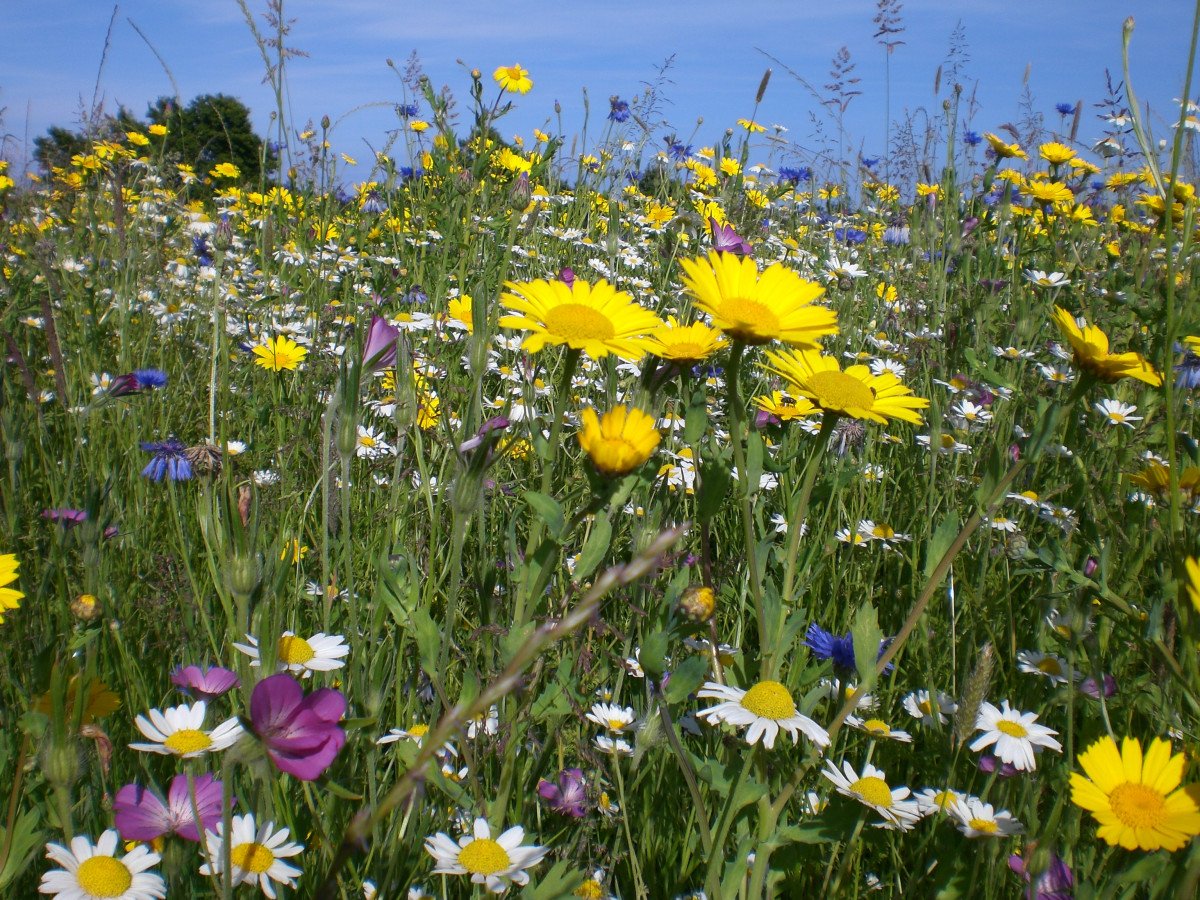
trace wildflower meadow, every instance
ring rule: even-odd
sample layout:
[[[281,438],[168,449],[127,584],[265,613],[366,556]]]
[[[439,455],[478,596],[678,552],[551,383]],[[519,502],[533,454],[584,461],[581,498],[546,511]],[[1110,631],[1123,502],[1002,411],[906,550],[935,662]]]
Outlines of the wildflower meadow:
[[[589,142],[542,130],[512,137],[504,116],[536,98],[537,65],[482,59],[451,92],[409,71],[387,150],[354,162],[329,149],[326,123],[285,131],[286,41],[254,30],[281,107],[253,179],[226,157],[189,164],[170,145],[175,119],[109,127],[42,172],[0,171],[0,429],[4,451],[0,496],[0,896],[77,899],[186,897],[449,898],[505,894],[530,898],[984,897],[1193,897],[1200,881],[1200,458],[1195,395],[1200,386],[1200,267],[1193,59],[1166,127],[1150,122],[1128,78],[1114,77],[1105,100],[1014,123],[975,121],[957,90],[929,128],[923,155],[866,159],[847,146],[807,155],[755,112],[778,69],[748,93],[746,117],[679,137],[649,125],[649,94],[593,108]],[[353,162],[370,177],[349,184],[338,173]]]

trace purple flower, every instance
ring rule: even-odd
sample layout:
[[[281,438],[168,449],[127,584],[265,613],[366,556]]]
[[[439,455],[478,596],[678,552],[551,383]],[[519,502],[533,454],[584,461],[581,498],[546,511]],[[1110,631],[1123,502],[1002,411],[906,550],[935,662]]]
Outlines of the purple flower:
[[[1111,674],[1104,674],[1100,682],[1094,677],[1090,676],[1079,684],[1079,691],[1094,699],[1099,699],[1102,693],[1105,698],[1111,697],[1117,693],[1117,682]]]
[[[338,724],[346,709],[345,697],[339,692],[328,688],[318,690],[306,696],[299,682],[289,674],[282,673],[266,678],[255,685],[251,699],[251,719],[253,731],[263,743],[267,753],[278,769],[305,781],[312,781],[319,777],[331,763],[345,743],[345,733]]]
[[[159,442],[139,442],[142,450],[153,454],[152,458],[142,471],[142,475],[160,483],[165,476],[172,481],[189,480],[192,476],[192,467],[185,454],[186,446],[176,438],[172,437],[165,441]]]
[[[169,786],[166,803],[155,793],[137,784],[128,784],[119,790],[114,799],[115,825],[124,840],[147,841],[173,834],[191,842],[199,842],[201,831],[214,829],[222,817],[222,783],[210,775],[194,776],[195,805],[188,782],[188,776],[181,774],[175,776]]]
[[[628,102],[624,101],[615,95],[610,98],[610,111],[608,118],[613,121],[619,123],[624,123],[630,118],[631,112]]]
[[[369,374],[395,366],[397,354],[396,343],[400,330],[381,316],[373,316],[370,323],[363,352],[363,369]]]
[[[233,671],[217,666],[203,669],[195,664],[176,668],[171,675],[172,682],[184,692],[200,700],[210,701],[223,695],[240,684],[240,679]]]
[[[72,508],[48,508],[41,511],[41,517],[61,524],[68,529],[87,520],[88,516],[86,511]]]
[[[583,773],[578,767],[561,771],[556,784],[543,779],[537,785],[537,792],[547,804],[551,810],[561,815],[576,818],[585,817],[587,810],[587,801]]]
[[[1049,866],[1034,878],[1029,871],[1026,860],[1018,854],[1013,854],[1008,859],[1008,864],[1011,870],[1022,877],[1030,886],[1025,893],[1026,900],[1070,900],[1073,896],[1073,875],[1068,865],[1055,854],[1051,854]]]
[[[979,759],[978,768],[986,774],[996,774],[1001,778],[1009,778],[1019,773],[1019,770],[1012,764],[1005,762],[1000,762],[996,757],[989,755],[984,755]]]
[[[576,277],[574,271],[569,267],[563,267],[559,273],[559,280],[566,284],[568,288],[572,288]]]
[[[719,252],[729,252],[740,255],[749,255],[752,250],[751,245],[743,238],[729,224],[719,225],[714,218],[709,217],[709,225],[712,233],[713,249]]]
[[[116,398],[138,393],[142,387],[135,373],[127,373],[116,376],[112,379],[106,391],[106,396],[112,398]]]

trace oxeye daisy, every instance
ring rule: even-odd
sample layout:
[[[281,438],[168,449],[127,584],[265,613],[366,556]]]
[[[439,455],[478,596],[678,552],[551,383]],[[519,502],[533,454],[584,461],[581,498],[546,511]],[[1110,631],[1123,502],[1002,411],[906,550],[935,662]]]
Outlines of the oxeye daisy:
[[[118,859],[119,834],[115,829],[108,829],[93,844],[87,837],[77,836],[72,839],[69,848],[53,843],[46,844],[48,858],[62,867],[42,874],[38,892],[69,900],[160,900],[167,895],[163,877],[149,871],[162,858],[144,845],[139,845]]]
[[[908,798],[911,792],[907,787],[892,788],[887,784],[885,773],[869,763],[865,764],[860,777],[849,763],[843,761],[841,769],[830,760],[826,760],[822,774],[833,783],[838,792],[865,805],[879,813],[886,820],[876,826],[908,831],[922,817],[917,802]]]
[[[632,707],[623,707],[608,703],[595,703],[586,715],[587,719],[614,733],[620,733],[629,729],[637,717]]]
[[[1058,733],[1036,722],[1038,716],[1034,713],[1017,711],[1010,708],[1007,700],[1003,700],[1001,709],[986,701],[981,704],[975,728],[985,733],[970,744],[970,750],[977,752],[994,744],[994,755],[1003,762],[1011,764],[1019,771],[1032,771],[1036,768],[1035,753],[1044,747],[1061,752],[1061,744],[1052,737]]]
[[[1147,851],[1163,849],[1173,852],[1187,845],[1200,831],[1200,784],[1181,786],[1185,762],[1184,753],[1172,755],[1170,742],[1157,738],[1152,740],[1144,755],[1139,740],[1125,736],[1119,751],[1114,740],[1107,736],[1095,742],[1077,757],[1084,774],[1071,773],[1071,801],[1091,813],[1100,825],[1097,834],[1110,845]]]
[[[797,347],[816,348],[818,339],[837,332],[836,314],[831,310],[813,303],[825,293],[820,285],[806,280],[790,269],[777,262],[761,272],[752,257],[712,251],[706,257],[682,260],[683,284],[702,310],[712,316],[714,325],[735,340],[748,345],[761,345],[776,340]]]
[[[957,712],[958,706],[950,696],[940,692],[932,692],[922,689],[913,692],[905,696],[903,702],[906,711],[914,718],[918,719],[925,725],[930,726],[934,724],[946,724],[949,716]]]
[[[1111,425],[1118,426],[1122,425],[1131,429],[1135,427],[1133,423],[1142,420],[1142,416],[1133,415],[1137,410],[1136,406],[1124,403],[1115,399],[1104,399],[1094,403],[1094,409]]]
[[[922,816],[928,817],[939,813],[950,815],[955,807],[968,799],[968,795],[950,788],[926,788],[912,796],[917,805]]]
[[[489,823],[483,818],[475,818],[471,833],[462,835],[457,842],[441,831],[425,840],[425,849],[436,860],[434,874],[470,875],[472,883],[485,885],[488,891],[499,894],[505,892],[510,884],[524,885],[529,882],[529,875],[525,870],[538,864],[548,852],[548,847],[521,845],[526,833],[521,826],[514,826],[493,839]]]
[[[990,805],[977,798],[971,797],[960,801],[951,806],[949,810],[951,814],[958,821],[957,827],[966,837],[1005,837],[1021,833],[1024,829],[1022,824],[1007,811],[997,811]]]
[[[1024,650],[1018,653],[1017,657],[1018,667],[1021,672],[1029,674],[1041,675],[1055,684],[1066,683],[1076,677],[1074,672],[1070,668],[1065,659],[1060,657],[1036,651]]]
[[[893,740],[906,743],[912,743],[912,737],[909,733],[902,730],[891,728],[884,720],[877,718],[863,719],[849,714],[846,719],[846,724],[869,735],[874,738]]]
[[[701,698],[720,699],[722,703],[696,713],[697,717],[713,725],[726,721],[739,729],[748,725],[746,736],[747,744],[754,745],[761,738],[765,748],[772,749],[780,729],[789,734],[795,743],[800,731],[821,748],[828,746],[830,741],[828,733],[814,721],[799,713],[788,689],[778,681],[762,680],[746,690],[713,682],[706,682],[696,695]]]
[[[623,359],[638,360],[644,356],[649,346],[646,336],[662,325],[658,317],[635,302],[628,293],[618,290],[603,279],[594,284],[578,279],[568,284],[562,280],[546,281],[541,279],[525,283],[505,282],[507,291],[500,296],[501,303],[512,313],[499,318],[499,327],[529,331],[521,344],[522,349],[534,354],[549,345],[563,344],[592,358],[600,358],[612,353]]]
[[[420,747],[429,731],[429,725],[424,723],[415,723],[406,729],[396,728],[391,728],[388,733],[375,741],[379,745],[384,745],[408,739]],[[447,742],[435,752],[440,759],[458,756],[457,748],[451,743]]]
[[[282,860],[302,853],[304,846],[288,840],[290,830],[285,828],[275,831],[273,821],[256,828],[253,814],[233,817],[230,832],[230,861],[233,886],[256,883],[268,898],[276,898],[274,882],[294,888],[296,879],[303,872]],[[200,866],[200,875],[217,876],[224,872],[224,822],[218,822],[215,832],[209,830],[205,835],[207,862]]]
[[[305,640],[290,631],[285,631],[279,639],[276,650],[277,672],[288,671],[309,678],[314,671],[330,671],[345,666],[344,657],[348,655],[349,649],[341,635],[329,635],[318,633]],[[251,667],[261,666],[258,642],[254,636],[247,635],[248,644],[234,643],[234,647],[251,658]]]
[[[930,400],[916,396],[889,371],[875,376],[866,365],[852,365],[844,370],[840,369],[837,360],[814,351],[799,350],[782,353],[767,352],[767,370],[784,378],[794,394],[807,398],[822,411],[883,424],[890,418],[921,425],[922,417],[916,410],[927,408]]]
[[[147,716],[138,715],[135,720],[139,731],[154,743],[133,743],[128,746],[136,750],[180,757],[185,759],[197,757],[209,752],[217,752],[228,748],[238,741],[244,730],[236,717],[228,719],[209,732],[202,730],[207,706],[203,700],[189,706],[185,704],[160,711],[156,709],[149,710]]]

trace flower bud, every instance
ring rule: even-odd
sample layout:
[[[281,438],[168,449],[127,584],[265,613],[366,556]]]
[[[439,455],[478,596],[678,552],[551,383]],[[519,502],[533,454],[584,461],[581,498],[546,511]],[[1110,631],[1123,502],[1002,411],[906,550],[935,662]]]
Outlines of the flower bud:
[[[230,557],[226,567],[226,580],[228,589],[238,597],[247,598],[252,595],[260,583],[262,574],[262,565],[261,558],[256,554],[248,554],[236,553]]]
[[[73,616],[81,622],[91,622],[98,618],[102,612],[101,606],[96,596],[84,593],[77,596],[70,603],[69,607]]]
[[[49,783],[57,789],[68,790],[77,782],[80,774],[80,759],[79,749],[74,739],[68,738],[62,743],[51,742],[43,754],[42,767],[44,776]]]
[[[680,613],[690,621],[698,624],[706,622],[712,617],[716,606],[716,595],[712,588],[707,586],[689,586],[683,593],[678,602],[677,607]]]

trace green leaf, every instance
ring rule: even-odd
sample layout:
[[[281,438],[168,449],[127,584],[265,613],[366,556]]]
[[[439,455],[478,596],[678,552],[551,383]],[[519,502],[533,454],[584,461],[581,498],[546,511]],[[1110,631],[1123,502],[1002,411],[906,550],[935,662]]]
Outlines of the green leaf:
[[[321,782],[321,790],[326,791],[339,799],[355,802],[359,802],[363,799],[363,795],[354,792],[346,788],[331,780],[326,780]]]
[[[557,539],[562,539],[565,524],[564,514],[560,504],[555,500],[547,495],[534,491],[525,491],[524,499],[546,526],[548,533]]]
[[[722,455],[716,459],[706,460],[700,466],[700,487],[698,500],[697,517],[701,523],[710,523],[725,501],[731,480],[731,472],[729,461]]]
[[[685,660],[682,664],[672,671],[665,693],[665,698],[668,704],[673,704],[681,702],[697,689],[707,676],[709,668],[709,661],[706,657],[699,655],[694,655]]]
[[[509,663],[524,646],[535,628],[535,623],[529,622],[517,627],[513,627],[504,637],[501,642],[501,650],[505,664]]]
[[[760,479],[763,472],[763,461],[765,448],[760,434],[756,431],[751,431],[747,437],[746,444],[746,470],[744,483],[746,492],[751,495],[757,492]]]
[[[876,681],[876,664],[883,635],[878,622],[878,615],[873,605],[868,601],[856,611],[851,631],[856,668],[860,679],[858,690],[864,692],[869,691]]]
[[[685,414],[685,424],[683,438],[685,444],[694,445],[703,434],[708,424],[709,419],[706,398],[706,390],[699,389],[693,393]]]
[[[639,658],[641,665],[646,672],[656,678],[660,677],[665,670],[666,666],[665,658],[668,644],[668,636],[665,631],[657,630],[648,635],[641,643]]]
[[[1038,424],[1026,443],[1026,457],[1032,459],[1038,457],[1056,434],[1063,414],[1063,409],[1060,405],[1051,403],[1048,399],[1043,398],[1038,401],[1035,420]]]
[[[938,564],[952,545],[959,532],[959,524],[956,512],[951,511],[941,521],[927,543],[923,574],[924,578],[927,582]]]
[[[426,609],[418,608],[412,611],[410,618],[418,648],[418,652],[422,669],[432,678],[438,677],[437,668],[442,637],[440,626],[434,622]]]
[[[577,582],[583,581],[600,565],[608,551],[612,541],[612,525],[606,514],[595,519],[588,537],[583,546],[573,572],[572,579]]]
[[[559,898],[569,897],[588,879],[583,873],[571,868],[567,862],[561,860],[548,870],[542,876],[525,887],[520,896],[526,900],[559,900]]]

